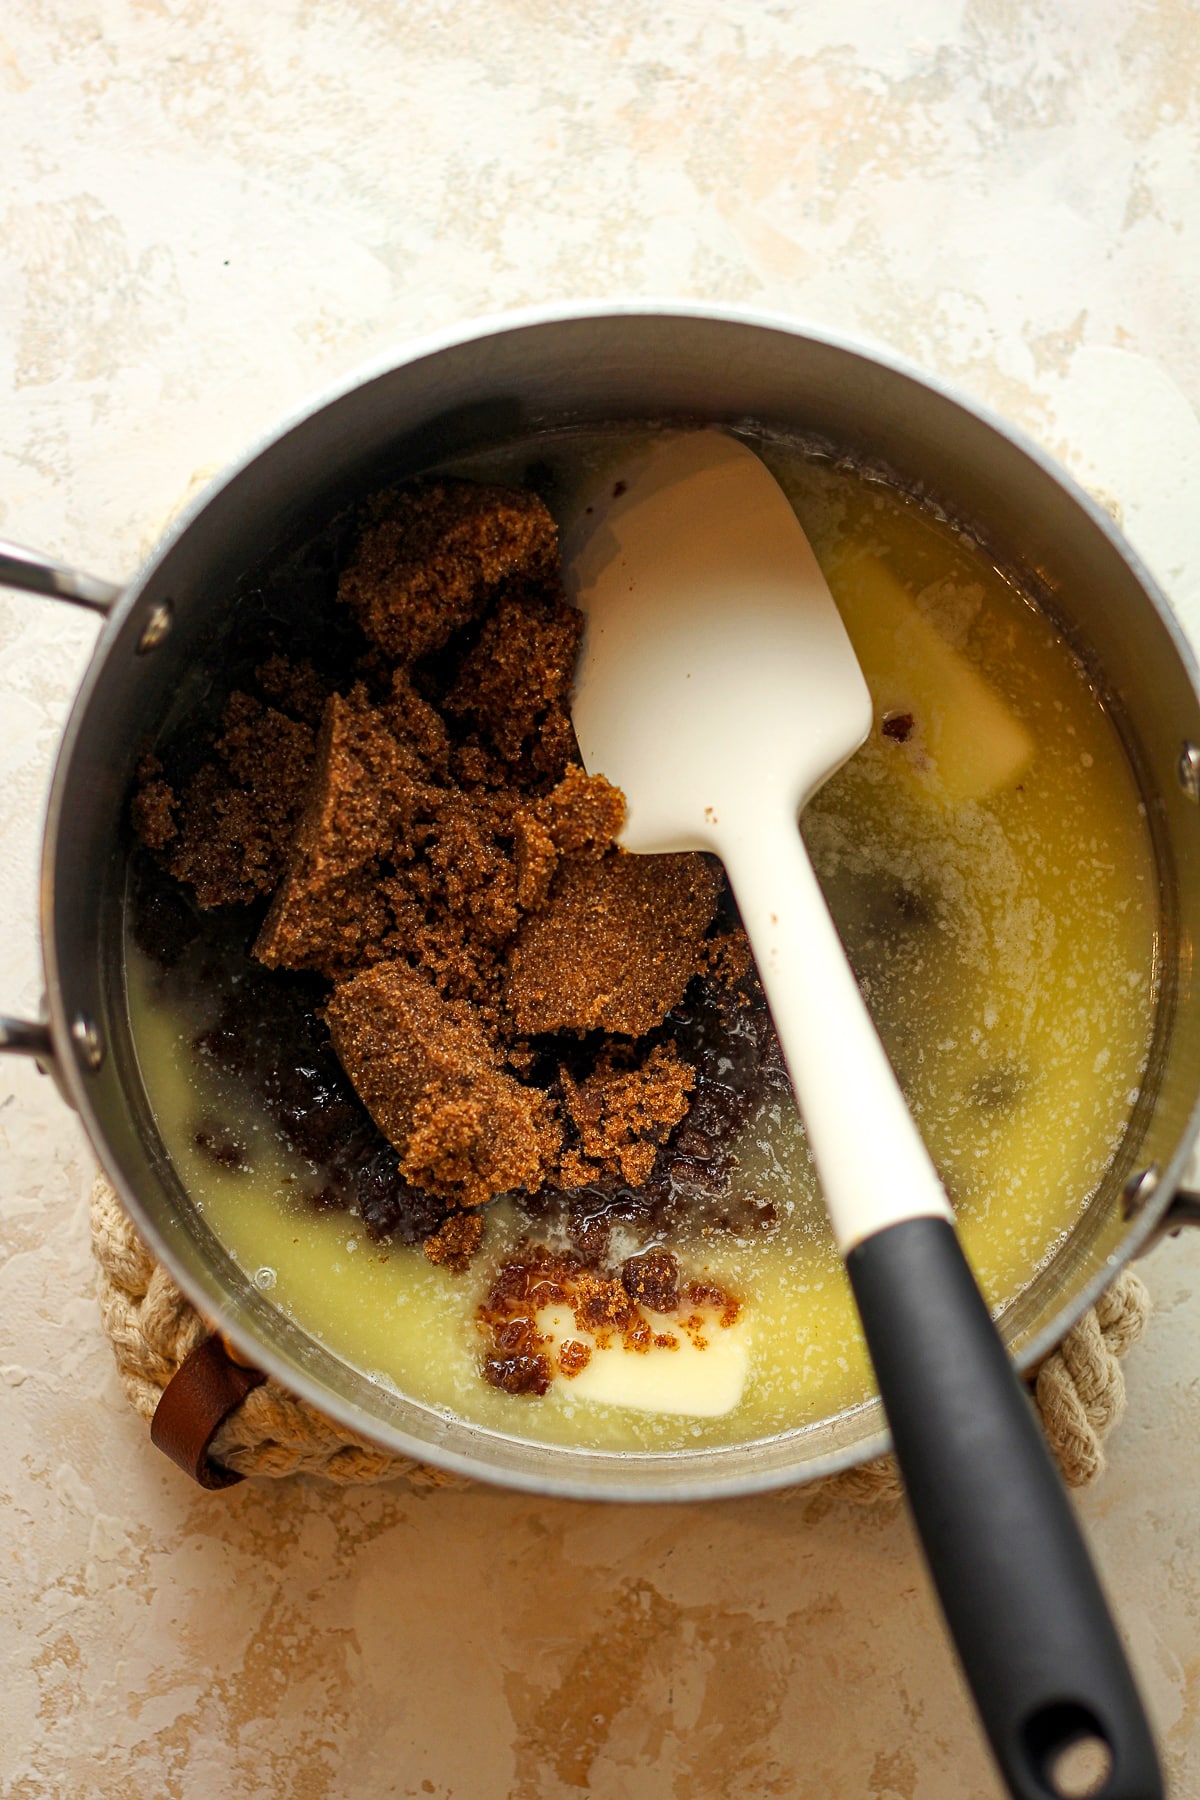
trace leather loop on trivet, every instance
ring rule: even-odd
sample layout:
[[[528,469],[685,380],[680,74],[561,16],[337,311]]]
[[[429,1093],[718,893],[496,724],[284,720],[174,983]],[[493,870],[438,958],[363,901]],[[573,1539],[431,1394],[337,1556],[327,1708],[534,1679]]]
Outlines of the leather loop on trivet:
[[[239,1483],[245,1476],[214,1461],[208,1451],[221,1425],[251,1391],[266,1382],[265,1374],[232,1358],[216,1333],[202,1341],[188,1353],[162,1391],[150,1425],[151,1442],[205,1489],[222,1489]]]

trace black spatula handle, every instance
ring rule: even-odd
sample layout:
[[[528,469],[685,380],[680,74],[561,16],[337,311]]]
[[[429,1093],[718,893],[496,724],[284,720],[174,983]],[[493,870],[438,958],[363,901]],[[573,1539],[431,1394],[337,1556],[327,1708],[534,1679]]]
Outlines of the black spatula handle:
[[[952,1227],[942,1219],[916,1218],[885,1228],[854,1247],[846,1260],[913,1514],[950,1632],[1009,1792],[1023,1800],[1157,1800],[1164,1792],[1151,1732],[1092,1562],[1028,1400],[1003,1348]]]

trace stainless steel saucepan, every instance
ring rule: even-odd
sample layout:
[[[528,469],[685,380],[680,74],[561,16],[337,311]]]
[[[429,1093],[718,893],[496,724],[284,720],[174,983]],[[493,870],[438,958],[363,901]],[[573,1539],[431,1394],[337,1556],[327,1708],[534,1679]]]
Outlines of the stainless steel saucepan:
[[[399,1453],[527,1490],[592,1498],[679,1499],[741,1494],[825,1475],[880,1453],[887,1442],[877,1405],[746,1446],[628,1455],[531,1444],[437,1414],[355,1371],[288,1320],[232,1261],[190,1201],[162,1146],[137,1074],[123,992],[121,920],[128,795],[138,749],[160,724],[184,677],[201,663],[249,570],[321,526],[350,496],[448,457],[569,424],[651,418],[756,424],[821,437],[892,468],[969,522],[1040,598],[1092,672],[1122,734],[1147,805],[1161,879],[1161,997],[1152,1066],[1114,1167],[1067,1242],[999,1321],[1020,1366],[1036,1364],[1126,1263],[1165,1232],[1200,1215],[1200,1201],[1177,1190],[1200,1120],[1200,995],[1192,976],[1200,930],[1200,671],[1162,595],[1104,513],[1054,465],[1005,426],[910,370],[852,344],[775,319],[698,306],[571,307],[456,330],[372,367],[287,422],[197,500],[130,583],[120,588],[0,544],[0,582],[95,609],[106,617],[60,748],[45,827],[42,889],[45,1019],[0,1021],[0,1048],[37,1057],[79,1112],[101,1164],[142,1235],[196,1305],[249,1359],[328,1414]]]

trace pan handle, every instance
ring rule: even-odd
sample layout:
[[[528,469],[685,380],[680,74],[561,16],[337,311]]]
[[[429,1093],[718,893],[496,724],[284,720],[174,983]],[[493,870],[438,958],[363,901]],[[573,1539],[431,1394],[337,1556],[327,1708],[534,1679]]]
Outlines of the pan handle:
[[[1021,1800],[1163,1800],[1162,1780],[1146,1716],[1079,1527],[1032,1413],[949,1222],[913,1217],[862,1240],[846,1258],[912,1512],[956,1648],[1010,1795]]]
[[[120,586],[77,570],[23,546],[0,539],[0,586],[54,597],[106,616],[123,592]],[[56,1075],[57,1067],[51,1033],[46,1024],[0,1014],[0,1054],[24,1055],[33,1058],[42,1070]]]
[[[34,1058],[40,1063],[51,1064],[54,1059],[53,1044],[48,1026],[40,1022],[21,1020],[0,1013],[0,1053],[21,1054]]]
[[[1142,1255],[1159,1246],[1165,1237],[1177,1237],[1182,1229],[1200,1227],[1200,1191],[1181,1188],[1175,1191],[1155,1230],[1138,1254]]]
[[[51,1077],[61,1096],[73,1108],[76,1104],[66,1089],[49,1026],[42,1022],[19,1019],[0,1013],[0,1056],[7,1054],[29,1057],[41,1073]]]
[[[22,546],[0,539],[0,585],[61,599],[106,616],[122,593],[120,586],[74,569]]]

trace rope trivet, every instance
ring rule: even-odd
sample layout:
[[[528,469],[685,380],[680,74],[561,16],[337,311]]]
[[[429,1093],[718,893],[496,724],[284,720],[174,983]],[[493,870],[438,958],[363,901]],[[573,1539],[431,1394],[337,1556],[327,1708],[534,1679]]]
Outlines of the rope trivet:
[[[102,1314],[128,1400],[143,1418],[152,1422],[165,1388],[185,1360],[210,1337],[209,1327],[142,1243],[107,1182],[98,1177],[91,1195],[92,1244],[100,1268],[99,1293]],[[1151,1303],[1140,1277],[1125,1269],[1039,1368],[1033,1393],[1048,1443],[1070,1487],[1092,1482],[1104,1468],[1103,1442],[1122,1416],[1126,1385],[1119,1361],[1144,1330]],[[334,1422],[269,1379],[249,1393],[220,1426],[208,1449],[213,1462],[237,1475],[275,1478],[305,1473],[348,1486],[404,1478],[417,1487],[465,1486],[465,1479],[392,1454]],[[890,1456],[833,1478],[824,1485],[829,1494],[865,1504],[896,1500],[903,1491]]]

